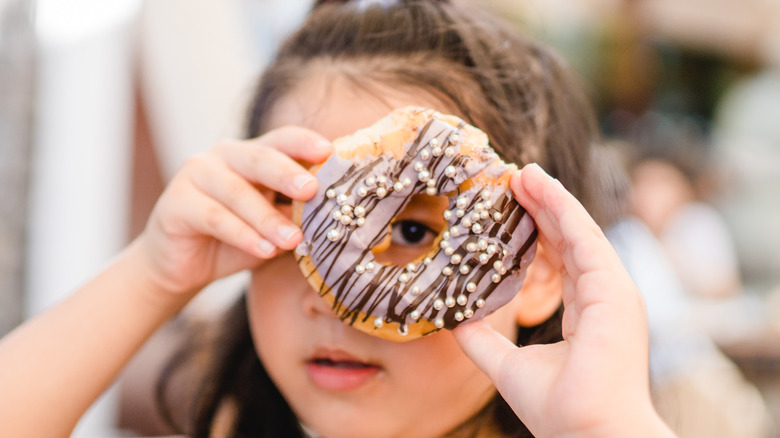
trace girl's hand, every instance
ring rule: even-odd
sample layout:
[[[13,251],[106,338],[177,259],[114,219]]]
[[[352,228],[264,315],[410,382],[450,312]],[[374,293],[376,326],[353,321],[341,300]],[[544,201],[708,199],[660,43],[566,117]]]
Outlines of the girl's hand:
[[[648,377],[648,338],[645,308],[640,293],[600,229],[577,200],[537,165],[531,164],[513,176],[511,186],[516,198],[536,220],[542,244],[562,276],[564,309],[562,330],[564,341],[551,345],[531,345],[518,348],[483,321],[465,324],[454,330],[454,335],[466,353],[492,380],[502,395],[534,435],[539,437],[558,436],[672,436],[655,413],[650,400]]]
[[[187,160],[164,191],[153,210],[146,228],[134,245],[142,254],[155,289],[174,294],[193,293],[215,279],[252,267],[276,254],[279,249],[292,250],[302,239],[301,231],[274,204],[274,191],[293,199],[306,201],[316,193],[317,181],[297,160],[312,163],[323,162],[332,152],[332,146],[326,139],[312,131],[301,128],[286,127],[271,131],[260,137],[244,141],[224,141],[206,153]]]

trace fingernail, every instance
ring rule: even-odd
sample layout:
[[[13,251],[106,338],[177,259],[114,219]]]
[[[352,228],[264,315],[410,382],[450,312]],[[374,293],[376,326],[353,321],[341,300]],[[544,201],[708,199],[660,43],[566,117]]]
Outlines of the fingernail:
[[[300,233],[300,231],[297,227],[289,225],[283,225],[278,228],[277,232],[280,237],[286,241],[289,241],[296,236],[297,233]]]
[[[265,255],[269,255],[273,253],[273,252],[276,248],[274,245],[267,241],[263,239],[259,239],[256,245],[260,252],[264,254]]]
[[[293,184],[294,188],[298,191],[302,191],[306,185],[315,182],[315,180],[311,175],[307,174],[301,174],[293,177]]]
[[[332,144],[330,141],[324,140],[317,140],[319,141],[315,142],[314,147],[318,150],[328,150],[332,149]]]

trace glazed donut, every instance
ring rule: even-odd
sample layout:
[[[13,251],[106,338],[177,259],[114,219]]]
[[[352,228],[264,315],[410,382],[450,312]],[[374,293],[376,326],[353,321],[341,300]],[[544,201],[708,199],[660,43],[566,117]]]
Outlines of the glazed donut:
[[[416,106],[394,111],[370,127],[334,141],[335,153],[314,173],[319,182],[318,192],[309,202],[293,204],[293,218],[301,227],[304,237],[295,251],[296,259],[306,278],[343,321],[365,332],[396,341],[411,340],[443,328],[451,329],[463,322],[484,317],[510,301],[520,289],[528,265],[535,254],[537,232],[532,219],[514,199],[507,185],[515,165],[503,163],[489,145],[486,134],[456,117]],[[429,250],[417,259],[402,266],[379,262],[375,257],[376,247],[387,241],[395,217],[418,194],[446,196],[448,205],[443,214],[444,223]]]

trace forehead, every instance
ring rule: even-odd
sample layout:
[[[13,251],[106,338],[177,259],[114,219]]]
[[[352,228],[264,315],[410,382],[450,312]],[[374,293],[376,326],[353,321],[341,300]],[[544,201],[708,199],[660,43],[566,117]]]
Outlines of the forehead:
[[[412,105],[427,107],[448,113],[447,108],[423,89],[416,87],[397,87],[366,80],[354,81],[340,73],[312,73],[289,93],[278,100],[269,116],[267,126],[269,130],[287,125],[301,126],[315,131],[331,140],[343,136],[370,125],[396,108]]]

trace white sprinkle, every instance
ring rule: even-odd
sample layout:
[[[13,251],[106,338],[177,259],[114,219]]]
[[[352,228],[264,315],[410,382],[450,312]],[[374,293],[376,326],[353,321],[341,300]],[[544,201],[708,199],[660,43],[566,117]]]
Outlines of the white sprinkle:
[[[384,324],[384,322],[381,317],[377,317],[374,321],[374,324],[375,328],[381,328]]]
[[[476,223],[471,227],[472,232],[476,234],[479,234],[483,232],[482,224]]]
[[[328,240],[333,241],[337,241],[340,237],[340,231],[337,229],[333,229],[329,231],[328,230],[327,236]]]
[[[399,277],[399,282],[403,283],[407,283],[409,280],[409,275],[406,273],[401,273]]]
[[[450,259],[450,263],[454,265],[458,264],[461,262],[462,258],[463,257],[459,254],[453,254]]]
[[[332,199],[336,197],[336,193],[334,189],[328,189],[326,192],[326,197],[330,199]]]
[[[449,210],[445,210],[443,213],[443,218],[448,221],[452,218],[452,211]]]
[[[467,302],[468,299],[466,295],[462,294],[457,297],[457,304],[461,306],[465,306]]]
[[[455,155],[455,151],[454,148],[450,147],[446,147],[444,150],[444,153],[446,157],[452,157]]]
[[[468,252],[472,253],[477,251],[478,249],[477,244],[474,242],[469,242],[466,244],[466,248]]]
[[[433,260],[429,257],[425,257],[423,261],[424,265],[429,265],[432,261]]]
[[[435,179],[431,179],[426,182],[427,187],[435,187],[437,183]]]
[[[489,200],[492,195],[490,191],[486,189],[482,191],[480,195],[483,200]]]
[[[383,187],[378,187],[376,191],[376,193],[377,197],[381,199],[385,197],[387,194],[387,190]]]
[[[444,231],[442,234],[442,239],[447,240],[451,238],[449,231]]]
[[[464,320],[464,315],[462,312],[458,311],[454,313],[454,319],[459,322]]]
[[[365,181],[366,185],[371,186],[375,185],[376,183],[376,178],[373,176],[369,176]]]
[[[504,268],[504,265],[502,261],[500,260],[496,260],[493,264],[493,268],[497,271],[499,271]]]
[[[489,260],[489,256],[485,253],[480,253],[478,257],[478,261],[482,264],[486,264]]]
[[[456,202],[456,206],[461,209],[465,209],[468,205],[468,200],[466,197],[460,196],[462,197],[457,198]]]
[[[365,267],[362,265],[356,265],[355,267],[355,271],[357,274],[361,274],[365,273]]]
[[[429,143],[430,143],[431,146],[437,146],[439,143],[438,138],[432,138]]]
[[[411,290],[412,295],[417,296],[421,293],[421,290],[419,286],[413,286]]]
[[[471,216],[470,214],[471,219],[475,222],[481,220],[480,213],[474,212],[472,212]]]
[[[475,304],[477,308],[481,308],[484,307],[485,303],[485,300],[481,298],[480,298],[476,300]]]
[[[340,210],[334,210],[332,214],[332,219],[336,221],[340,221],[342,214]]]
[[[412,183],[411,179],[408,177],[404,177],[402,180],[402,184],[406,187],[410,186]]]
[[[449,141],[452,143],[456,143],[460,140],[459,135],[457,132],[453,132],[449,137]]]
[[[464,313],[465,318],[469,319],[469,318],[473,317],[474,313],[475,312],[471,309],[465,309],[463,313]]]
[[[461,222],[461,225],[466,228],[470,228],[472,225],[472,221],[468,218],[463,218]]]
[[[296,247],[295,251],[297,255],[302,256],[308,256],[310,253],[309,248],[309,244],[304,241],[304,242],[299,243]]]
[[[443,318],[436,318],[434,322],[435,327],[440,329],[444,327],[444,323]]]
[[[489,218],[489,213],[487,211],[483,211],[479,213],[480,217],[481,220],[485,220]]]
[[[393,188],[394,190],[399,192],[403,190],[405,186],[404,185],[402,182],[398,181],[393,184]]]
[[[432,154],[434,157],[438,157],[442,155],[443,152],[441,147],[433,147],[432,150]]]
[[[420,158],[424,160],[428,160],[430,157],[430,152],[427,148],[423,148],[420,153],[419,156]]]
[[[491,208],[492,206],[492,201],[490,200],[485,200],[483,203],[485,207],[486,210]]]
[[[365,212],[365,207],[361,206],[356,206],[354,209],[354,214],[356,217],[361,218],[365,216],[366,210]]]
[[[430,196],[436,196],[438,193],[437,189],[434,187],[427,187],[426,190],[426,194]]]
[[[440,299],[436,299],[433,303],[433,308],[436,310],[441,310],[444,306],[444,301]]]
[[[340,219],[340,222],[341,224],[346,226],[351,224],[352,220],[352,218],[351,217],[347,215],[343,215]]]
[[[450,244],[448,240],[446,239],[442,239],[444,240],[441,240],[439,245],[441,248],[445,248],[450,247]]]
[[[367,196],[368,192],[366,188],[364,187],[359,187],[357,190],[357,193],[360,198]]]
[[[398,330],[399,335],[403,336],[407,336],[409,332],[408,327],[406,324],[402,324],[401,326],[400,324],[397,330]]]
[[[459,271],[462,275],[466,275],[470,272],[470,268],[469,266],[464,264],[460,266]]]
[[[476,283],[472,282],[468,282],[466,286],[466,290],[471,293],[475,291],[476,291],[477,287]]]
[[[460,235],[460,231],[457,226],[452,226],[449,231],[451,235],[451,236],[456,237]]]
[[[457,209],[456,210],[456,217],[461,218],[465,215],[465,210],[460,208],[459,208]]]
[[[343,205],[340,210],[342,214],[347,215],[349,215],[351,212],[352,214],[352,207],[349,205]]]
[[[485,210],[484,204],[480,202],[477,202],[474,207],[474,210],[477,212],[481,212]]]
[[[496,210],[493,214],[493,220],[497,222],[501,221],[502,217],[503,217],[501,212],[497,211]]]
[[[486,250],[488,246],[488,242],[486,239],[482,238],[481,237],[478,241],[478,249],[482,251],[484,251]]]
[[[419,311],[417,310],[412,310],[409,315],[411,319],[416,321],[419,320],[420,316],[421,316]]]
[[[419,161],[415,161],[413,165],[413,169],[417,172],[421,172],[425,167],[423,163]]]
[[[344,194],[339,194],[336,199],[338,205],[343,205],[347,203],[348,197]]]
[[[356,223],[358,227],[362,227],[365,223],[365,218],[363,217],[359,217],[358,219],[357,217]]]
[[[494,283],[498,283],[501,281],[501,277],[498,273],[495,273],[491,274],[491,281]]]
[[[381,175],[377,177],[377,183],[379,186],[383,186],[383,187],[387,185],[387,177],[383,175]]]
[[[455,306],[456,304],[456,300],[452,297],[448,296],[445,300],[445,305],[449,308],[451,308]]]
[[[444,253],[449,256],[453,255],[455,251],[455,248],[451,247],[444,248]]]
[[[452,273],[452,268],[449,266],[445,266],[442,270],[442,275],[446,276],[450,276],[453,272]]]
[[[368,262],[365,266],[367,271],[371,272],[374,270],[375,266],[376,265],[372,262]]]
[[[406,267],[407,270],[412,272],[416,272],[417,268],[417,267],[413,262],[412,264],[411,262],[407,264]]]

